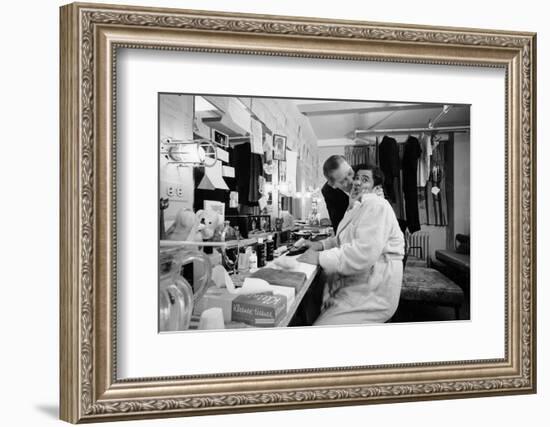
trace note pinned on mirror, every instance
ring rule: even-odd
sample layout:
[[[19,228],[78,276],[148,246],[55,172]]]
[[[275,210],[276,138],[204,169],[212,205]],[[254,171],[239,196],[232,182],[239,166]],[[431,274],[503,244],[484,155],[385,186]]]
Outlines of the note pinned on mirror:
[[[225,177],[234,178],[235,176],[235,172],[234,167],[228,166],[223,166],[222,169],[222,175]]]
[[[223,162],[228,163],[229,161],[229,153],[225,150],[218,147],[216,149],[217,158]]]

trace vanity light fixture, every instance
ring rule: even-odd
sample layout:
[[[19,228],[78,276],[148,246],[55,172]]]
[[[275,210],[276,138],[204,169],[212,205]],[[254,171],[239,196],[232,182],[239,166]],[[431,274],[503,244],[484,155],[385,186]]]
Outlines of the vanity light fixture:
[[[181,166],[194,166],[211,167],[215,165],[217,161],[217,144],[208,139],[202,139],[186,140],[174,139],[170,137],[165,137],[161,142],[161,154],[172,163]]]

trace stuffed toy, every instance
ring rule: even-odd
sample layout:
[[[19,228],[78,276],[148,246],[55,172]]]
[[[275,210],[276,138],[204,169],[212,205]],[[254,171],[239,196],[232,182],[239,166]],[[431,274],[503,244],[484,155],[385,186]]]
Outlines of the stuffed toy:
[[[200,226],[196,215],[190,209],[180,209],[176,214],[174,223],[171,226],[166,232],[167,239],[178,241],[202,241],[202,235],[199,231]]]
[[[196,212],[196,216],[198,225],[198,230],[202,236],[203,240],[212,240],[217,234],[218,236],[223,228],[224,221],[224,217],[220,214],[213,210],[208,209],[203,211],[202,209]]]

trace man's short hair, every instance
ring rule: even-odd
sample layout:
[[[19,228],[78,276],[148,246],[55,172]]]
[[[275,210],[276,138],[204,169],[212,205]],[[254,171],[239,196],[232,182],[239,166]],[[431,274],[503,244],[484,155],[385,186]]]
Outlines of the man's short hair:
[[[368,170],[372,171],[373,179],[373,185],[374,187],[378,186],[383,185],[385,178],[383,171],[377,166],[373,164],[367,163],[363,164],[360,164],[353,167],[355,173],[356,173],[360,170]]]
[[[332,155],[324,161],[323,168],[323,173],[325,177],[327,180],[331,180],[331,174],[334,170],[338,169],[342,162],[345,161],[345,157],[341,155]]]

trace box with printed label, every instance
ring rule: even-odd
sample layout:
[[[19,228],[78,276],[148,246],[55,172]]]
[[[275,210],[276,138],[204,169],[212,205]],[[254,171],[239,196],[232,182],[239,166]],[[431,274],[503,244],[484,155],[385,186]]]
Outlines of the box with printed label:
[[[237,322],[241,322],[258,327],[271,327],[276,326],[279,321],[283,318],[287,310],[287,298],[283,295],[270,295],[263,293],[240,295],[235,298],[232,303],[232,321]]]

